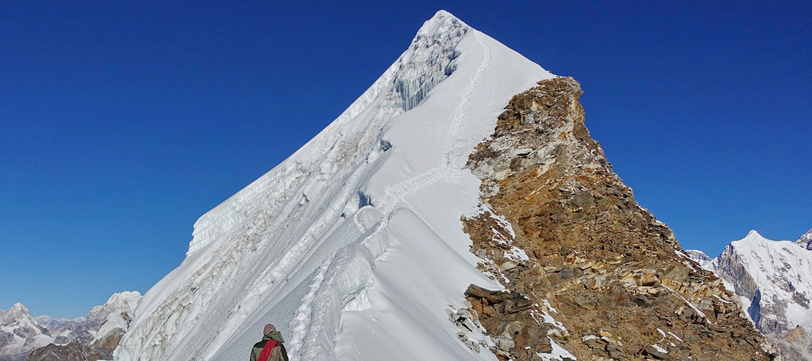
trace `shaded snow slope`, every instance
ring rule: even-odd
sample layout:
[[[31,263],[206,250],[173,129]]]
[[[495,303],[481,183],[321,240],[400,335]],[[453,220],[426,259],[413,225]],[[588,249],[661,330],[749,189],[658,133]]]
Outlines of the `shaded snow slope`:
[[[766,334],[779,334],[790,330],[799,325],[808,330],[812,330],[812,311],[810,302],[812,298],[812,253],[805,248],[806,242],[775,241],[764,238],[755,231],[751,231],[742,240],[731,242],[717,258],[710,258],[698,251],[689,251],[692,257],[705,268],[714,272],[726,281],[742,299],[750,317],[761,331]]]
[[[495,359],[486,349],[477,354],[457,339],[458,327],[448,320],[447,309],[463,307],[463,292],[470,283],[499,288],[475,268],[477,258],[468,251],[471,241],[463,232],[459,216],[476,212],[480,181],[463,167],[474,147],[494,130],[497,117],[512,96],[553,75],[494,40],[441,10],[419,30],[411,45],[379,79],[336,120],[292,156],[198,220],[185,261],[146,293],[131,328],[116,351],[115,360],[233,360],[247,357],[252,344],[260,339],[263,324],[272,322],[283,332],[292,359],[315,360]]]

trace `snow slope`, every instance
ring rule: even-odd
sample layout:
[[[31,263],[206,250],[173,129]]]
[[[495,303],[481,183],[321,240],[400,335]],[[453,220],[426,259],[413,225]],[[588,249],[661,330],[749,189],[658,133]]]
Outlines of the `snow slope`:
[[[448,311],[464,307],[463,293],[470,283],[493,288],[500,288],[474,267],[478,259],[468,251],[471,241],[462,231],[460,215],[476,213],[480,181],[462,168],[475,145],[493,132],[497,117],[512,96],[553,75],[493,39],[473,29],[443,10],[422,26],[409,47],[382,76],[337,119],[287,160],[197,220],[186,260],[147,292],[115,356],[116,360],[228,360],[246,358],[253,343],[259,341],[263,324],[273,322],[287,339],[286,347],[294,360],[496,359],[485,349],[477,354],[458,340],[459,328],[449,320]],[[486,344],[481,333],[467,336]]]
[[[804,242],[776,241],[766,239],[755,231],[750,231],[746,237],[727,246],[720,256],[711,259],[698,251],[689,251],[694,259],[698,261],[702,267],[712,271],[725,280],[728,287],[732,287],[740,297],[750,317],[764,334],[779,334],[794,328],[799,325],[812,332],[812,313],[810,301],[812,301],[812,252],[808,251]]]

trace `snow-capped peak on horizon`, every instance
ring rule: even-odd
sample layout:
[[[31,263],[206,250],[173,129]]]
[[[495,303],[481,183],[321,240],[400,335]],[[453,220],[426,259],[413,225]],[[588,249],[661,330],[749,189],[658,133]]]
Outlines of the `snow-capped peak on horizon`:
[[[756,237],[764,238],[758,231],[754,230],[750,230],[746,236],[745,238]]]
[[[18,321],[25,318],[28,318],[33,320],[27,307],[21,303],[17,302],[13,306],[6,310],[0,310],[0,325],[8,325]]]
[[[800,325],[808,330],[812,330],[812,313],[810,309],[812,298],[812,253],[808,252],[796,242],[771,240],[762,236],[756,230],[751,230],[743,239],[731,242],[718,257],[707,259],[701,251],[687,251],[689,255],[704,268],[713,272],[726,281],[726,285],[742,298],[742,302],[748,310],[748,315],[761,331],[767,334],[780,334]]]
[[[812,229],[810,229],[810,230],[803,234],[795,243],[807,250],[808,250],[812,251]]]
[[[746,244],[749,245],[762,247],[766,245],[767,243],[772,242],[776,242],[761,235],[758,231],[754,230],[750,230],[744,238],[737,240],[731,242],[731,244],[737,244],[742,245]]]
[[[55,319],[48,315],[42,315],[34,317],[35,321],[42,325],[51,327],[52,326],[60,326],[70,322],[79,323],[86,321],[86,317],[78,317],[70,319],[68,318],[63,318]]]
[[[120,305],[123,304],[137,304],[142,296],[141,292],[135,291],[123,291],[125,292],[115,293],[109,297],[105,304],[109,305],[112,304]]]
[[[731,242],[731,245],[738,245],[738,247],[771,247],[773,243],[779,242],[782,243],[792,243],[804,249],[812,250],[812,230],[808,231],[795,241],[783,240],[773,240],[765,237],[755,230],[751,230],[744,238]]]
[[[458,18],[446,10],[438,10],[429,20],[425,21],[423,25],[419,28],[413,41],[414,41],[423,36],[430,36],[437,33],[448,31],[448,23],[457,22],[461,24],[461,26],[468,28],[468,25]]]
[[[22,302],[16,302],[9,309],[5,310],[0,309],[0,321],[6,315],[10,316],[12,315],[16,316],[27,315],[39,323],[46,324],[74,322],[81,323],[87,319],[87,315],[73,318],[63,318],[65,317],[55,318],[46,314],[35,316],[31,314],[29,309]],[[101,308],[107,306],[121,306],[129,304],[133,305],[137,304],[142,296],[140,292],[136,291],[122,291],[124,292],[115,293],[110,296],[104,304],[99,305],[92,307],[90,313],[95,309]]]
[[[28,308],[21,303],[20,302],[16,302],[18,303],[13,304],[11,308],[10,308],[5,312],[20,312],[29,313],[29,312]]]
[[[43,347],[49,344],[64,345],[77,340],[84,345],[97,341],[117,332],[121,333],[128,329],[129,321],[124,318],[131,319],[141,297],[140,293],[136,291],[116,293],[111,296],[105,304],[93,307],[86,316],[70,319],[65,318],[55,319],[48,315],[43,315],[32,317],[27,307],[20,302],[16,303],[8,310],[0,310],[0,355],[0,359],[5,355],[25,355],[38,348]]]

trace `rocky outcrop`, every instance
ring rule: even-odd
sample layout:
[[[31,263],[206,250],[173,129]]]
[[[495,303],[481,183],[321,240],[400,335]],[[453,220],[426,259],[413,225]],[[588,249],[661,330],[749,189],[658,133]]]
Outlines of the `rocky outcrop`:
[[[485,328],[494,341],[493,352],[499,357],[507,359],[511,358],[531,360],[535,354],[551,353],[553,349],[550,338],[546,335],[555,327],[545,323],[539,324],[536,320],[543,318],[539,309],[527,297],[515,292],[491,291],[475,285],[470,285],[466,292],[467,299],[470,304],[478,323]],[[540,327],[530,327],[536,325]]]
[[[471,251],[481,258],[480,269],[504,285],[508,294],[520,294],[531,303],[532,312],[554,317],[555,321],[541,319],[531,322],[514,314],[490,311],[491,301],[486,297],[467,298],[491,337],[512,336],[514,345],[524,338],[519,335],[546,335],[554,346],[561,345],[579,360],[636,359],[642,358],[682,360],[766,360],[776,357],[769,345],[748,320],[736,295],[725,289],[720,279],[702,268],[682,252],[671,230],[635,202],[632,192],[613,171],[598,142],[591,138],[584,124],[584,111],[578,100],[582,92],[578,83],[571,78],[555,78],[514,97],[500,116],[493,136],[482,142],[471,155],[467,166],[481,181],[482,213],[462,220],[464,229],[473,241]],[[552,359],[541,352],[524,353],[523,349],[513,347],[497,355],[504,360]],[[522,327],[518,334],[504,331],[518,317]],[[530,345],[535,352],[540,346]]]
[[[89,345],[84,345],[77,340],[65,345],[59,345],[51,344],[33,351],[25,358],[25,361],[88,361],[109,360],[113,360],[113,353],[125,332],[126,331],[118,328]]]

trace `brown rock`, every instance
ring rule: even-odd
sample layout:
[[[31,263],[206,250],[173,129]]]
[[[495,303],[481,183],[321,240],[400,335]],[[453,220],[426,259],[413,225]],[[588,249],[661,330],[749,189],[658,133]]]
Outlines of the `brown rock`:
[[[591,138],[584,124],[584,111],[578,100],[581,94],[580,85],[571,78],[555,78],[514,97],[499,117],[492,137],[482,142],[470,156],[467,166],[482,182],[481,200],[493,210],[462,220],[463,230],[471,237],[473,253],[490,261],[481,263],[480,268],[508,279],[503,285],[508,291],[503,293],[470,287],[466,293],[471,304],[497,305],[482,307],[483,325],[491,335],[501,335],[508,323],[527,317],[537,304],[551,303],[558,313],[549,313],[582,341],[568,343],[565,348],[578,358],[588,360],[595,356],[617,358],[626,349],[631,356],[662,340],[661,330],[684,336],[683,341],[672,340],[677,346],[673,357],[697,359],[711,352],[721,360],[769,360],[773,355],[766,355],[759,345],[765,340],[745,318],[724,316],[742,313],[740,304],[715,302],[716,297],[730,300],[718,278],[678,255],[679,246],[670,229],[637,204],[631,191],[612,170],[598,142]],[[537,350],[542,345],[524,340],[532,334],[546,335],[534,321],[526,320],[526,327],[513,336],[514,347],[510,354],[517,359],[530,359],[519,345]],[[485,266],[509,264],[503,252],[513,245],[534,256],[523,265],[499,268]],[[509,234],[495,218],[495,213],[507,220],[516,234],[509,245],[494,239],[494,231],[504,235]],[[602,330],[613,335],[582,339]],[[703,309],[704,317],[693,308]],[[742,337],[732,336],[733,329]]]
[[[667,351],[653,345],[649,345],[648,347],[647,345],[643,351],[643,354],[652,356],[653,357],[657,359],[664,359],[667,354]]]

